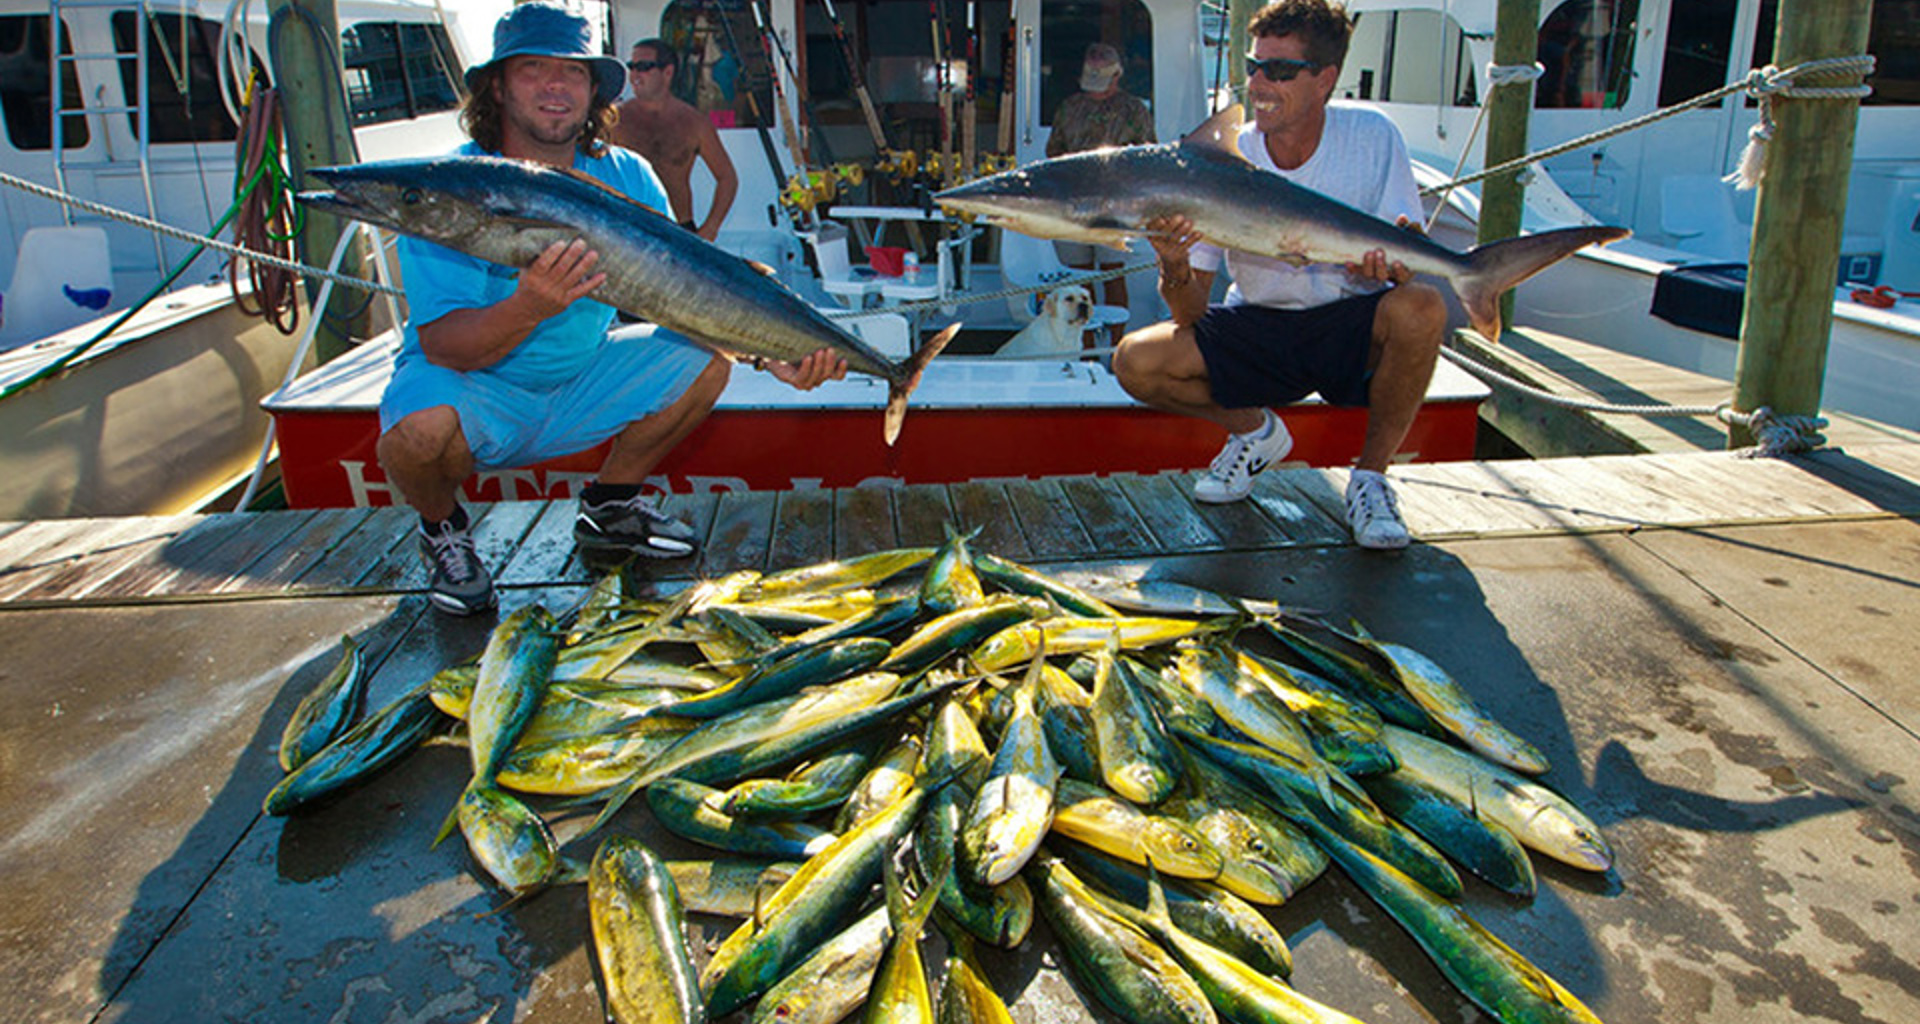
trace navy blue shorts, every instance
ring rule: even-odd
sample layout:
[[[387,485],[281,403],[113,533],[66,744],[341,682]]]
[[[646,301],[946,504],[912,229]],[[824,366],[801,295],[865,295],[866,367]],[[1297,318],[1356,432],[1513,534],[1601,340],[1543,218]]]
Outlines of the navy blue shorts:
[[[1366,407],[1371,376],[1367,363],[1376,308],[1385,290],[1304,309],[1280,309],[1254,305],[1212,306],[1194,326],[1197,345],[1206,365],[1213,400],[1224,408],[1270,407],[1295,403],[1317,391],[1330,405]]]

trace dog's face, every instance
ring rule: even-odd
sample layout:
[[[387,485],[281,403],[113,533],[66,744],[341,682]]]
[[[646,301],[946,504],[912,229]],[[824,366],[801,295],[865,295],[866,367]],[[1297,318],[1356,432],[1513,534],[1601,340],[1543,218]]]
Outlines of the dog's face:
[[[1047,294],[1044,303],[1043,316],[1057,320],[1071,327],[1084,328],[1090,318],[1093,303],[1089,289],[1078,285],[1059,288]]]

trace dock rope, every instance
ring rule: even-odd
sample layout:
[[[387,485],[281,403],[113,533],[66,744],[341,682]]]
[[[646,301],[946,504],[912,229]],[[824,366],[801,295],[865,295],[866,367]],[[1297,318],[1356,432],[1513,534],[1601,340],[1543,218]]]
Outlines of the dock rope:
[[[1876,63],[1870,54],[1811,60],[1783,69],[1772,66],[1751,70],[1742,80],[1615,125],[1450,181],[1420,188],[1422,197],[1442,193],[1564,154],[1719,100],[1732,94],[1746,92],[1756,97],[1762,105],[1762,124],[1767,122],[1766,104],[1770,95],[1785,95],[1791,98],[1836,98],[1863,97],[1872,91],[1866,84],[1833,87],[1801,86],[1798,79],[1871,74]]]
[[[1820,431],[1829,424],[1824,417],[1795,414],[1779,414],[1764,406],[1750,412],[1735,411],[1730,400],[1711,405],[1625,404],[1564,396],[1524,383],[1471,359],[1452,347],[1444,346],[1439,350],[1449,361],[1482,381],[1556,407],[1607,415],[1634,415],[1646,418],[1681,417],[1712,417],[1732,427],[1743,427],[1756,437],[1756,445],[1737,450],[1740,457],[1774,457],[1813,450],[1826,442]]]

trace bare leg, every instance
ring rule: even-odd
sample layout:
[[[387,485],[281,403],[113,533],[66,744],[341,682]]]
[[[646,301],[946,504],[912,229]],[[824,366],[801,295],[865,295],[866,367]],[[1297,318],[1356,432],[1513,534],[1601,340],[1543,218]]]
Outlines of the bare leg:
[[[474,461],[456,412],[451,406],[436,406],[408,415],[378,439],[376,451],[379,462],[404,499],[423,519],[437,523],[451,517],[458,503],[459,486],[474,472]]]
[[[667,454],[693,431],[707,417],[726,385],[731,363],[716,355],[687,390],[669,407],[629,424],[613,440],[612,447],[598,474],[599,483],[607,484],[641,484]]]
[[[1369,392],[1369,416],[1358,467],[1382,472],[1408,433],[1426,393],[1445,331],[1446,309],[1440,292],[1425,284],[1409,283],[1392,289],[1376,307],[1368,366],[1374,373]]]
[[[1125,336],[1113,356],[1113,371],[1125,390],[1142,403],[1161,410],[1204,419],[1236,434],[1256,430],[1263,423],[1263,410],[1257,407],[1232,409],[1220,407],[1211,396],[1209,379],[1191,327],[1178,327],[1171,321],[1162,321]]]

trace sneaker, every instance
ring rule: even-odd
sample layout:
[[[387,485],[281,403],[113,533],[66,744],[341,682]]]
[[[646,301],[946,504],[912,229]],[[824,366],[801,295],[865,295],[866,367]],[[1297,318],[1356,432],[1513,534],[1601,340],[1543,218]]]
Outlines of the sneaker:
[[[1228,503],[1243,499],[1250,493],[1253,477],[1269,465],[1282,459],[1290,452],[1293,442],[1282,421],[1269,410],[1262,410],[1265,421],[1262,427],[1250,432],[1231,435],[1205,475],[1196,483],[1194,494],[1196,500],[1208,503]]]
[[[1375,471],[1357,469],[1352,472],[1346,491],[1347,516],[1355,540],[1361,547],[1376,550],[1394,550],[1406,547],[1410,541],[1410,535],[1399,513],[1395,493],[1383,474]]]
[[[469,531],[444,522],[431,530],[423,524],[418,527],[420,552],[430,571],[428,598],[436,607],[452,615],[467,616],[489,609],[495,604],[494,589],[488,570],[477,554],[473,540]]]
[[[589,548],[614,548],[653,558],[678,558],[694,554],[698,546],[695,532],[691,526],[662,512],[652,500],[636,494],[633,498],[589,504],[583,499],[575,522],[574,535],[578,545]]]

